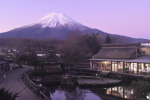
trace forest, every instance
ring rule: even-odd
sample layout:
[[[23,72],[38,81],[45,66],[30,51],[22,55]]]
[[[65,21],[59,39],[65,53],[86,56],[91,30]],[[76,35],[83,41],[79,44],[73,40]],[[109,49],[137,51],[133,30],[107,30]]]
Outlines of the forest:
[[[4,52],[9,49],[9,50],[13,50],[13,49],[17,50],[21,53],[24,53],[33,51],[37,53],[38,54],[43,54],[48,51],[46,50],[51,50],[55,51],[56,54],[60,54],[65,63],[84,63],[88,62],[88,59],[92,57],[95,54],[101,49],[101,44],[106,43],[112,43],[112,40],[108,34],[105,39],[99,34],[95,33],[91,34],[83,34],[79,31],[71,31],[73,32],[69,32],[67,37],[65,40],[51,39],[38,39],[20,38],[1,38],[0,41],[0,48],[1,52]]]

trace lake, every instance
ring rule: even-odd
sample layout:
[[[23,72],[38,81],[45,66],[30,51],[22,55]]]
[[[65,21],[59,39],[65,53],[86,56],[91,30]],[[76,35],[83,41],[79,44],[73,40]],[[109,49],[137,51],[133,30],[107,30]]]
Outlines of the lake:
[[[68,87],[63,87],[63,88],[59,86],[51,86],[53,87],[48,87],[50,91],[50,96],[52,100],[93,100],[91,99],[96,100],[102,100],[99,96],[95,94],[91,91],[88,89],[84,89],[77,87],[70,87],[66,88]]]
[[[91,87],[87,88],[79,87],[62,87],[58,85],[48,87],[50,94],[51,99],[54,100],[134,100],[132,99],[137,100],[137,96],[139,98],[137,94],[135,93],[134,89],[132,89],[130,88],[130,84],[128,83],[129,84],[124,83],[124,84],[116,86],[104,87]],[[142,100],[150,100],[150,99],[147,98],[150,98],[150,91],[145,91],[147,92],[141,93],[140,98],[142,98]]]

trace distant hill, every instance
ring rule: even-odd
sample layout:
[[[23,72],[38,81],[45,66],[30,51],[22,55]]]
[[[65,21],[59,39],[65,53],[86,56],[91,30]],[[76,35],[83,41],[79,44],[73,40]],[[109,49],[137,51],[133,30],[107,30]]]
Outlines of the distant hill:
[[[47,38],[56,39],[64,39],[68,36],[68,32],[76,30],[78,30],[85,34],[89,34],[96,33],[100,34],[104,39],[108,34],[109,33],[106,33],[97,29],[93,29],[83,25],[75,21],[69,17],[62,13],[52,13],[34,23],[18,28],[14,29],[10,31],[6,32],[0,34],[0,38],[30,38],[43,39]],[[113,41],[124,42],[145,42],[150,40],[143,39],[139,39],[123,36],[119,35],[109,34]]]

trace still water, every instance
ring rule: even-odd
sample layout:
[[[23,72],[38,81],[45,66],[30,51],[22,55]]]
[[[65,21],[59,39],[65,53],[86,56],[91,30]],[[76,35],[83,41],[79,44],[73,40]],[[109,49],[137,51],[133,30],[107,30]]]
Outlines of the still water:
[[[102,100],[99,96],[95,94],[91,91],[88,89],[84,89],[77,87],[63,87],[63,88],[59,86],[54,86],[56,87],[49,87],[50,92],[50,96],[52,100]]]
[[[137,99],[142,98],[142,100],[150,100],[150,91],[148,91],[140,94],[143,94],[139,96],[142,96],[138,98],[136,97],[138,97],[134,90],[135,89],[130,88],[130,85],[124,84],[123,85],[107,87],[93,87],[89,88],[73,87],[62,87],[58,85],[58,86],[47,87],[49,88],[49,89],[51,100],[139,100]]]

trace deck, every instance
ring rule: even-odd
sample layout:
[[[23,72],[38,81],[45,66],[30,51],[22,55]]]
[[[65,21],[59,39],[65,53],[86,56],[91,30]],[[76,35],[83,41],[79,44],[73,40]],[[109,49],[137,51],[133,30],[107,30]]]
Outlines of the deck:
[[[150,80],[150,75],[148,74],[144,75],[138,74],[138,75],[135,73],[122,73],[116,72],[112,72],[110,73],[114,73],[114,74],[122,76],[122,78],[132,78],[137,79]]]
[[[79,86],[103,86],[114,85],[119,84],[123,81],[121,80],[115,79],[105,78],[97,77],[97,79],[87,79],[81,78],[77,79]]]

